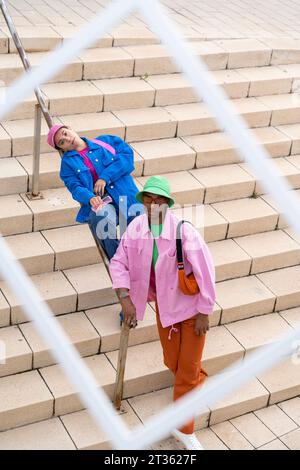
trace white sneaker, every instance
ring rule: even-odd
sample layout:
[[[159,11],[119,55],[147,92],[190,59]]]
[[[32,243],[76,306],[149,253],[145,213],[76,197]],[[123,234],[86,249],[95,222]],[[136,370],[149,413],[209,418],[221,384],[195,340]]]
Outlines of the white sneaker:
[[[184,444],[185,448],[189,450],[204,450],[204,449],[201,445],[196,436],[195,433],[190,434],[186,434],[179,431],[180,430],[174,429],[171,434],[177,439]]]

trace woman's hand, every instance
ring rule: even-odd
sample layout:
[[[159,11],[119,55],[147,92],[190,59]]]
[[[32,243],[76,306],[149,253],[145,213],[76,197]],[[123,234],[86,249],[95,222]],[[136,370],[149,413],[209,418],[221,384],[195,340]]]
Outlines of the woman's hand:
[[[94,197],[89,200],[91,201],[89,201],[91,206],[97,208],[102,202],[102,201],[101,197],[97,196]]]
[[[136,309],[134,305],[131,300],[130,296],[120,300],[122,301],[121,302],[122,309],[124,316],[124,322],[131,328],[135,328],[137,325],[136,313]]]
[[[106,181],[101,179],[98,179],[95,184],[94,187],[94,192],[96,195],[103,196],[104,194],[105,187],[106,185]]]
[[[209,319],[208,315],[200,313],[199,312],[196,316],[195,326],[194,330],[197,336],[205,335],[206,333],[209,329]]]

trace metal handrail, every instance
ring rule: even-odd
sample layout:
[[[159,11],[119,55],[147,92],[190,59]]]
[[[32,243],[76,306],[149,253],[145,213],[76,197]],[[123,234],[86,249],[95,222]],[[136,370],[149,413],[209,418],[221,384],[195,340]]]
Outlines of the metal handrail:
[[[0,7],[11,35],[23,64],[25,70],[30,70],[31,66],[20,38],[14,24],[11,16],[8,10],[5,0],[0,0]],[[48,109],[45,101],[42,95],[42,90],[37,86],[34,91],[38,102],[40,106],[43,113],[45,119],[49,128],[51,128],[53,124],[53,121]]]
[[[34,137],[33,160],[33,167],[32,186],[31,193],[27,193],[28,198],[32,199],[43,197],[39,191],[39,178],[40,156],[41,121],[41,112],[42,112],[49,128],[53,127],[53,120],[50,114],[40,88],[37,86],[34,90],[37,100],[37,104],[35,105],[34,122]],[[5,0],[0,0],[0,7],[20,57],[24,67],[25,71],[31,70],[31,66],[20,38],[7,7]]]

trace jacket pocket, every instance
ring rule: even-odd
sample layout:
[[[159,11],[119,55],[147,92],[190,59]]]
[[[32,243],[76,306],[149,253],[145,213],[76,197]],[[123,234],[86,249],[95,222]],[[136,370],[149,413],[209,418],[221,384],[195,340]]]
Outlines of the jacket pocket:
[[[132,253],[137,252],[135,253],[140,254],[142,250],[141,246],[137,243],[137,241],[130,239],[126,238],[128,239],[124,239],[124,246]],[[139,260],[134,260],[137,261]],[[138,262],[137,263],[138,265]]]
[[[166,253],[168,257],[168,258],[175,259],[176,257],[176,247],[171,247],[173,248],[169,249]]]
[[[93,181],[91,172],[89,168],[85,167],[83,168],[79,168],[75,170],[75,173],[80,181],[85,185],[89,190],[91,185],[93,189]]]
[[[115,162],[120,160],[120,156],[116,155],[114,155],[108,151],[104,151],[101,160],[102,164],[106,167]]]
[[[82,167],[74,169],[75,174],[79,177],[81,177],[83,175],[87,176],[85,175],[89,174],[87,172],[91,173],[89,168],[84,166],[85,167]]]

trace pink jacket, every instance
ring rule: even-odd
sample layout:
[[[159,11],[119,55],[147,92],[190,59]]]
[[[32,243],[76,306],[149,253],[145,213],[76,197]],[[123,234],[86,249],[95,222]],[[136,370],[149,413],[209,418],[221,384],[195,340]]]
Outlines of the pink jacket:
[[[184,258],[185,272],[188,274],[193,271],[200,290],[199,294],[189,296],[182,293],[178,286],[178,280],[176,250],[176,229],[179,219],[168,209],[165,218],[161,235],[156,240],[159,256],[155,267],[156,287],[156,298],[159,309],[161,322],[164,328],[190,318],[200,312],[207,315],[212,313],[215,300],[215,276],[212,258],[207,246],[201,236],[191,224],[184,224],[181,228]],[[113,282],[113,289],[126,288],[130,290],[130,297],[135,306],[138,320],[143,320],[147,301],[155,300],[153,293],[149,289],[153,247],[153,237],[149,227],[147,215],[143,214],[137,217],[132,221],[123,235],[116,253],[110,263],[110,271]]]

